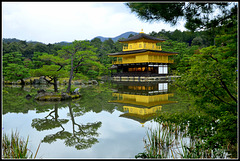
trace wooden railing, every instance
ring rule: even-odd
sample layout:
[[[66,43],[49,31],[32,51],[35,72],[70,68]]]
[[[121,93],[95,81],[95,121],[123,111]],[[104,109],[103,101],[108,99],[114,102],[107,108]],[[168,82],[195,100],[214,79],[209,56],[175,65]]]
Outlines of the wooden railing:
[[[161,46],[157,46],[155,45],[153,46],[149,44],[150,45],[144,45],[146,46],[142,45],[140,48],[139,45],[125,46],[123,46],[123,51],[137,50],[144,49],[156,50],[160,50],[161,52],[162,48],[161,50]]]
[[[127,64],[142,63],[174,63],[174,60],[169,59],[167,60],[146,60],[136,61],[138,60],[124,61],[120,60],[116,61],[112,61],[112,64]]]
[[[122,61],[123,60],[120,60],[116,61],[112,61],[112,64],[123,64]]]
[[[112,77],[115,76],[123,77],[121,76],[132,77],[136,77],[140,76],[145,77],[149,77],[164,76],[168,76],[173,74],[161,74],[146,72],[125,72],[123,73],[112,73],[111,75]]]

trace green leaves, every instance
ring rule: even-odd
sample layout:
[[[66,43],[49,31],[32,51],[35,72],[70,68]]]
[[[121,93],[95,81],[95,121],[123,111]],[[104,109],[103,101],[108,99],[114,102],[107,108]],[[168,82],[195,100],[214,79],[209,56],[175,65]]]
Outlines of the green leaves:
[[[77,41],[75,40],[71,45],[63,47],[62,50],[59,51],[59,55],[63,58],[66,59],[70,59],[70,75],[68,87],[66,93],[69,93],[71,88],[71,80],[73,79],[74,73],[82,73],[82,66],[87,66],[84,64],[90,63],[97,60],[96,53],[95,54],[96,48],[92,47],[89,41]]]
[[[3,69],[3,75],[5,80],[23,80],[23,79],[28,77],[30,76],[28,70],[24,65],[19,65],[14,63],[10,63],[5,67]]]
[[[59,53],[61,57],[69,60],[68,62],[70,65],[70,61],[72,58],[73,63],[71,68],[73,68],[75,73],[74,74],[73,72],[74,76],[80,77],[85,79],[83,75],[87,76],[87,77],[95,79],[95,78],[105,70],[105,67],[101,64],[98,62],[98,58],[96,52],[96,48],[91,45],[89,41],[77,41],[75,40],[72,45],[66,46],[62,48],[63,49],[59,51]]]
[[[65,59],[58,56],[51,55],[46,53],[43,53],[38,56],[39,61],[40,59],[43,64],[46,64],[41,67],[42,68],[30,70],[31,75],[34,76],[46,76],[54,78],[54,77],[58,78],[67,76],[66,75],[66,70],[65,72],[64,68],[69,62],[69,60],[65,60]]]
[[[51,55],[46,53],[43,53],[43,55],[40,55],[38,58],[42,60],[47,62],[48,61],[49,61],[55,64],[62,65],[62,66],[68,64],[70,61],[67,59],[66,61],[65,59],[58,56]]]
[[[66,71],[61,70],[61,71],[59,70],[58,72],[59,66],[57,65],[43,65],[43,67],[38,69],[32,70],[30,70],[31,75],[34,76],[40,77],[41,76],[55,77],[59,78],[61,77],[65,77],[66,75]]]
[[[190,95],[195,96],[195,104],[198,109],[202,111],[201,115],[194,114],[189,115],[181,114],[178,117],[182,117],[185,121],[189,121],[188,133],[192,136],[198,136],[206,142],[202,143],[207,147],[214,150],[224,145],[225,149],[228,145],[235,146],[237,137],[236,133],[237,127],[237,56],[236,33],[234,32],[217,36],[215,46],[209,46],[201,49],[193,55],[186,56],[181,59],[179,64],[185,63],[191,65],[185,70],[179,70],[179,74],[181,74],[181,78],[176,80],[176,84],[181,87],[180,90],[185,90]],[[163,117],[159,118],[169,120],[179,124],[177,119],[173,120],[174,116],[170,114],[169,118]],[[185,69],[180,66],[176,69]]]
[[[143,20],[150,21],[158,20],[156,21],[162,20],[171,24],[174,25],[176,24],[179,18],[180,17],[184,15],[184,11],[183,8],[185,4],[183,3],[127,3],[126,5],[130,8],[132,12],[136,12],[139,18]]]
[[[238,14],[235,10],[226,8],[230,6],[230,3],[196,3],[192,2],[188,3],[183,3],[179,2],[181,3],[129,3],[125,4],[131,9],[131,11],[136,13],[138,17],[142,20],[151,21],[161,21],[161,20],[172,25],[176,25],[178,21],[182,18],[186,18],[186,22],[185,27],[190,30],[194,31],[198,29],[204,29],[208,28],[215,27],[223,23],[223,21],[227,21],[229,16],[231,16],[231,14]],[[220,12],[218,14],[213,17],[211,17],[213,13],[217,8]]]
[[[224,31],[229,31],[233,30],[237,31],[236,25],[237,23],[237,3],[232,2],[228,3],[206,3],[186,2],[182,3],[181,2],[177,3],[125,3],[130,8],[132,12],[136,13],[138,17],[142,20],[151,22],[152,21],[163,21],[172,25],[176,25],[179,20],[185,19],[185,28],[193,32],[198,31],[205,31],[204,35],[200,35],[204,38],[206,44],[209,45],[211,44],[214,45],[214,39],[217,33]],[[227,28],[223,27],[227,26]]]
[[[188,89],[188,91],[195,95],[199,95],[199,100],[202,99],[201,104],[208,103],[213,103],[218,106],[222,103],[232,105],[236,104],[235,99],[237,97],[236,88],[237,88],[236,83],[237,75],[236,71],[237,67],[237,57],[236,55],[237,51],[233,49],[236,48],[236,43],[233,41],[234,37],[229,35],[228,44],[225,46],[211,46],[200,49],[200,53],[195,54],[188,59],[191,66],[188,70],[182,73],[182,77],[177,83],[183,86]],[[222,36],[218,36],[218,43],[226,38],[226,34]],[[182,61],[187,61],[183,59]]]

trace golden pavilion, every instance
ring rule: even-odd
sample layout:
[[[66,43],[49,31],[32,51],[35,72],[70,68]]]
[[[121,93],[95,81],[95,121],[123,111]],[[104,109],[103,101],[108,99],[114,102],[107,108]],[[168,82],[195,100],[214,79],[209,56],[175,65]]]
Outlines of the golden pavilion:
[[[115,57],[116,60],[112,62],[113,67],[112,65],[111,69],[116,69],[117,72],[112,74],[113,79],[121,81],[145,81],[152,80],[148,78],[151,78],[169,75],[168,68],[169,63],[170,65],[174,61],[168,57],[177,54],[176,52],[171,52],[163,51],[161,47],[160,43],[166,41],[163,39],[161,39],[150,36],[141,31],[140,33],[132,37],[118,41],[123,44],[123,48],[122,52],[108,54],[109,57]]]

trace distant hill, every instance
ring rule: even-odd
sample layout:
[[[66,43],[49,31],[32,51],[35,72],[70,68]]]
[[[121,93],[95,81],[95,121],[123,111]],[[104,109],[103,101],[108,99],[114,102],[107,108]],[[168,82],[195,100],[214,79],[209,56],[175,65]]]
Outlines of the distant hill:
[[[62,42],[53,43],[59,45],[64,46],[72,44],[72,42],[60,41]]]
[[[20,40],[15,38],[3,38],[3,42],[6,43],[18,42],[22,40]]]
[[[29,40],[31,41],[22,40],[14,38],[3,38],[2,41],[3,39],[3,43],[9,43],[23,41],[27,41],[25,42],[35,44],[39,43],[44,44],[44,43],[36,41]],[[67,45],[72,44],[72,42],[60,41],[62,42],[53,43],[55,44],[63,46]]]
[[[135,35],[138,33],[134,32],[133,32],[129,31],[131,32],[126,32],[118,36],[114,37],[106,37],[98,36],[94,38],[98,38],[103,42],[108,39],[110,38],[115,42],[119,40],[121,38],[128,38],[129,36],[129,35],[133,34],[131,35]],[[44,44],[44,43],[36,41],[30,41],[22,40],[14,38],[3,38],[2,41],[3,39],[3,43],[9,43],[22,41],[26,41],[28,43],[34,43],[32,44],[40,43]],[[55,44],[61,45],[63,46],[68,45],[73,43],[71,42],[62,41],[60,42],[52,43]]]
[[[3,43],[9,43],[22,41],[26,41],[27,43],[31,43],[35,44],[37,43],[41,43],[44,44],[42,42],[34,41],[30,41],[22,40],[14,38],[3,38]]]
[[[121,38],[128,38],[129,36],[129,35],[133,34],[131,35],[135,35],[138,33],[134,32],[129,31],[131,32],[126,32],[118,36],[111,38],[113,37],[106,37],[98,36],[93,38],[93,39],[98,38],[103,42],[104,41],[110,38],[115,42],[119,40]]]

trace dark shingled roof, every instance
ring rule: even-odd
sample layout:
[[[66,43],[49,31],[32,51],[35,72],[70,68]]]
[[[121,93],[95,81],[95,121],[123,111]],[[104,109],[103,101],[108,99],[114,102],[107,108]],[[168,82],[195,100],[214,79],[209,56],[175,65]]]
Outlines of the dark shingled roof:
[[[114,53],[107,54],[110,56],[119,55],[125,55],[130,54],[141,53],[149,51],[160,53],[173,54],[179,54],[175,52],[171,52],[156,50],[145,49],[141,49],[139,50],[125,51]]]
[[[165,39],[161,39],[150,36],[144,33],[140,33],[140,34],[134,36],[126,39],[120,40],[118,41],[120,42],[124,42],[136,40],[143,38],[151,40],[157,41],[161,42],[159,41],[165,41]]]

